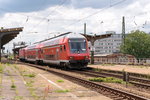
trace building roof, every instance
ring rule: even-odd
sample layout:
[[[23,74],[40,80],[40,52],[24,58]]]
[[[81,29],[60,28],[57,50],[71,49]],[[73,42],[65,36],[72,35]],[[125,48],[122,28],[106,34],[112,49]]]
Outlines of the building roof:
[[[4,29],[0,29],[0,37],[2,38],[1,41],[1,47],[6,44],[17,36],[19,33],[20,32],[23,30],[23,27],[20,27],[16,28],[12,28]]]
[[[113,54],[97,54],[93,56],[96,57],[105,57]]]
[[[96,35],[83,34],[81,35],[84,35],[87,39],[89,41],[93,39],[95,40],[100,39],[107,38],[111,36],[113,34],[108,34]]]
[[[26,45],[12,49],[14,52],[19,51],[19,49],[21,49],[27,47]]]
[[[112,53],[110,54],[98,54],[93,56],[96,57],[111,57],[109,58],[114,57],[120,57],[118,56],[122,57],[120,56],[124,57],[127,57],[134,58],[134,56],[129,54],[117,53]]]

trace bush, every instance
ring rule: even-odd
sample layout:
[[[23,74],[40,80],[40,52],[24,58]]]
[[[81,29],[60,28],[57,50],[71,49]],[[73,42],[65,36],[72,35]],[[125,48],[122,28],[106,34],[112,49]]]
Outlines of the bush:
[[[97,78],[93,78],[89,79],[90,81],[101,82],[115,83],[117,83],[121,84],[126,83],[122,80],[117,78],[109,77],[103,78],[99,77]]]

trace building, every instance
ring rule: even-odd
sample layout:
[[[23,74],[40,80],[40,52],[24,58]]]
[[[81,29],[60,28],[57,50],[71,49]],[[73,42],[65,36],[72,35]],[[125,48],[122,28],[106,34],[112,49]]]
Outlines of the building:
[[[96,43],[94,45],[95,49],[95,53],[93,54],[106,54],[119,53],[120,51],[120,47],[122,43],[122,34],[116,34],[114,31],[112,35],[112,36],[108,38],[100,39],[94,42]],[[108,31],[111,32],[112,34],[112,31]],[[107,31],[106,33],[108,33]]]
[[[120,53],[116,53],[112,54],[103,54],[95,55],[94,58],[96,63],[109,64],[133,64],[137,63],[137,62],[136,58],[132,55]]]

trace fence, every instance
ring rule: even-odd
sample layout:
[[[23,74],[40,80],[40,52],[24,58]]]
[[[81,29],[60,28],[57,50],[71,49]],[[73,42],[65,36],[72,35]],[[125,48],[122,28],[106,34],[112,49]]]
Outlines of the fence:
[[[150,65],[150,58],[144,59],[140,59],[138,60],[134,58],[95,58],[95,63],[108,64],[122,64],[135,65]]]

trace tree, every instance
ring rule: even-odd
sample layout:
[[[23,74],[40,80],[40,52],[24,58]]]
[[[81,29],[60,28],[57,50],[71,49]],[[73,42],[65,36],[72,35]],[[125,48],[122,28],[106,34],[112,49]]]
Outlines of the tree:
[[[122,44],[121,47],[121,51],[122,53],[134,55],[136,58],[150,58],[150,35],[142,31],[137,30],[135,31],[130,31],[132,32],[127,35],[126,36],[125,40],[125,44]]]

